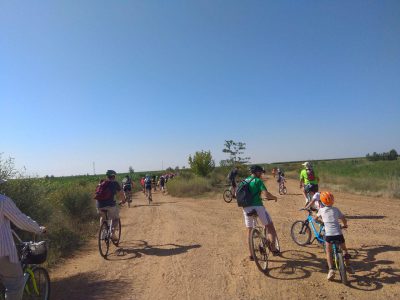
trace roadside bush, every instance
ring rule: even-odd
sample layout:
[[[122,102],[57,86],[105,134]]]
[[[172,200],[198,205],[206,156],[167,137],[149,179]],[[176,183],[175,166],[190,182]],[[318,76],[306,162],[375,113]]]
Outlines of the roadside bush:
[[[210,151],[197,151],[193,156],[189,156],[189,164],[193,172],[197,175],[202,176],[206,176],[211,173],[215,166],[215,163],[213,159]]]
[[[186,179],[181,177],[177,178],[174,178],[174,180],[168,182],[167,188],[170,195],[177,197],[191,197],[200,195],[211,191],[212,189],[210,179],[205,178],[201,177],[195,177],[190,179]]]

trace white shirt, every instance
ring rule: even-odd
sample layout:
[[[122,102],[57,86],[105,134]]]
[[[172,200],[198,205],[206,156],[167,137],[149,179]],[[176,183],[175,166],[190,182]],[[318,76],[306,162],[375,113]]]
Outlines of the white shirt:
[[[325,207],[320,208],[316,216],[321,217],[321,218],[324,223],[325,228],[326,236],[333,236],[342,235],[342,233],[338,219],[344,217],[340,210],[338,208],[334,207],[325,206]]]
[[[41,229],[39,225],[29,217],[24,214],[20,211],[12,200],[6,196],[0,194],[0,257],[9,257],[10,262],[14,263],[18,263],[19,259],[14,241],[12,234],[10,225],[10,221],[20,229],[38,234],[41,233]]]

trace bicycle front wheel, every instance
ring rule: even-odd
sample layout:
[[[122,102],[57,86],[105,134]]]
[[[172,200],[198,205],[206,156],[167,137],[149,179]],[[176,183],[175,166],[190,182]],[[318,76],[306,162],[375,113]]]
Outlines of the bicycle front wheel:
[[[268,265],[268,256],[267,249],[266,240],[262,233],[256,228],[252,228],[250,236],[249,238],[249,242],[251,251],[252,258],[253,257],[257,267],[260,271],[264,273],[267,271]]]
[[[344,260],[342,252],[338,252],[337,254],[336,252],[338,266],[341,279],[341,282],[346,285],[348,284],[346,269],[344,262]]]
[[[121,221],[122,220],[118,219],[118,223],[114,226],[114,236],[118,239],[113,239],[112,242],[114,245],[118,247],[120,241],[121,233]]]
[[[294,242],[299,245],[304,246],[310,243],[311,237],[311,231],[308,224],[307,224],[303,221],[297,221],[292,224],[291,229],[291,236]]]
[[[110,239],[109,233],[108,226],[107,222],[103,222],[100,228],[98,236],[98,246],[100,255],[104,258],[106,258],[108,254],[109,249]]]
[[[230,203],[231,202],[233,197],[231,191],[228,189],[224,191],[223,194],[223,198],[226,203]]]
[[[288,188],[284,187],[283,186],[282,193],[286,195],[287,193],[287,189]]]
[[[23,300],[48,300],[50,297],[50,278],[47,270],[41,267],[34,267],[26,283],[23,296]]]

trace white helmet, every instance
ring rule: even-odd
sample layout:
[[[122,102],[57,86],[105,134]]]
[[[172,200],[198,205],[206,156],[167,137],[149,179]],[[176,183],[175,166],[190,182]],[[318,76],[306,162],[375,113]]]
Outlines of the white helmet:
[[[305,166],[306,169],[312,169],[312,165],[310,162],[306,162],[301,165]]]

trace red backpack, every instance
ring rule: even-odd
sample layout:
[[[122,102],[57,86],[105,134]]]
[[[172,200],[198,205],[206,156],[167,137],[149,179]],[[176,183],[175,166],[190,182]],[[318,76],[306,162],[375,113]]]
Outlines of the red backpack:
[[[97,186],[94,198],[95,199],[99,201],[109,200],[113,198],[113,193],[110,187],[111,185],[111,181],[107,180],[106,180],[102,182]]]
[[[312,169],[308,169],[306,170],[307,172],[307,179],[310,181],[314,181],[315,179],[314,171]]]

